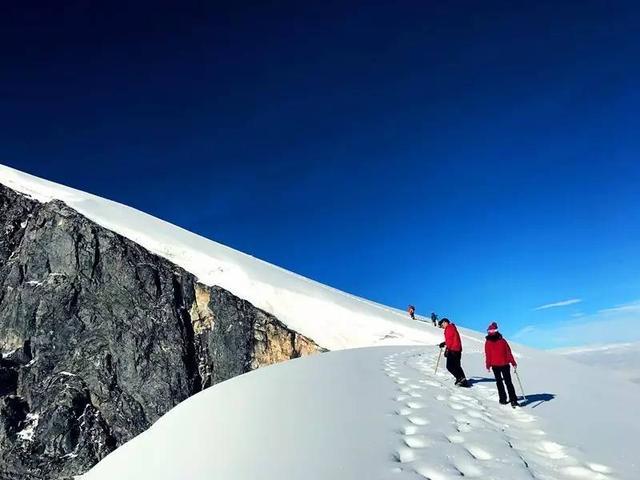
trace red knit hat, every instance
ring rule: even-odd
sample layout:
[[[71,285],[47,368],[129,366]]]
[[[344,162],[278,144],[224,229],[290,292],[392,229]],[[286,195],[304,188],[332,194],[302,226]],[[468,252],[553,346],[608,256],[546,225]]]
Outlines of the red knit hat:
[[[487,331],[489,334],[493,334],[497,332],[498,332],[498,326],[496,322],[492,322],[487,329]]]

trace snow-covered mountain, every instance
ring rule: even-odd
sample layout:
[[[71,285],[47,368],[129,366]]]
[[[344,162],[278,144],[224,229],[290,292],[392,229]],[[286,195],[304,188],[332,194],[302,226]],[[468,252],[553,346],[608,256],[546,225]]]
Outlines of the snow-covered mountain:
[[[631,381],[640,384],[640,342],[634,342],[630,343],[623,343],[604,345],[599,345],[561,349],[555,350],[555,352],[575,361],[605,369]]]
[[[334,289],[197,235],[125,205],[38,178],[0,164],[0,183],[42,202],[60,200],[92,221],[137,243],[153,253],[165,258],[195,275],[202,284],[219,286],[248,301],[257,307],[274,315],[293,329],[310,338],[323,347],[332,350],[365,346],[433,342],[434,338],[433,330],[407,320],[406,313]]]
[[[42,202],[59,200],[99,225],[121,235],[189,272],[205,285],[219,286],[274,316],[287,327],[327,349],[336,351],[264,368],[230,379],[192,396],[165,414],[149,429],[112,453],[84,476],[83,480],[129,478],[139,480],[262,479],[420,479],[445,480],[464,477],[487,479],[640,479],[637,440],[640,436],[640,421],[633,410],[640,397],[640,387],[553,354],[512,344],[527,397],[520,410],[499,406],[490,376],[483,368],[483,334],[461,328],[464,347],[463,366],[474,381],[471,389],[458,390],[442,367],[434,373],[441,331],[426,323],[409,320],[405,313],[333,289],[201,237],[123,205],[28,175],[6,167],[0,167],[0,183]]]

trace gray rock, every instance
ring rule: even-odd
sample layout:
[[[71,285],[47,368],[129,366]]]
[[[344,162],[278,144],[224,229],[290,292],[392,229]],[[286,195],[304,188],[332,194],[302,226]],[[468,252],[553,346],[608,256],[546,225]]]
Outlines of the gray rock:
[[[0,316],[0,348],[4,357],[0,363],[0,479],[64,479],[84,472],[116,448],[145,430],[167,411],[199,390],[262,366],[321,351],[313,341],[287,328],[279,320],[223,289],[199,284],[193,275],[131,241],[92,222],[59,201],[42,204],[0,185]]]

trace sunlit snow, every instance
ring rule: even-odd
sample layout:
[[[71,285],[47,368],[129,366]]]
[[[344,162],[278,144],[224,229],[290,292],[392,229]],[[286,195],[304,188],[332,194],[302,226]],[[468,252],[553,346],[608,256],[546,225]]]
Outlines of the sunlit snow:
[[[191,272],[206,284],[221,286],[273,314],[289,326],[331,350],[341,350],[261,369],[209,388],[175,407],[148,430],[110,454],[81,480],[109,480],[123,478],[140,480],[359,479],[420,479],[443,480],[467,478],[511,480],[640,479],[639,449],[640,421],[636,411],[640,398],[640,386],[609,374],[606,363],[597,368],[581,365],[558,355],[512,344],[526,396],[522,407],[515,409],[499,405],[492,377],[483,369],[483,334],[463,329],[463,364],[473,387],[460,390],[442,366],[434,373],[441,331],[427,323],[408,320],[406,313],[338,291],[196,235],[132,208],[0,166],[0,182],[43,202],[57,198],[99,224],[133,240]],[[31,430],[25,429],[21,435],[28,439]]]

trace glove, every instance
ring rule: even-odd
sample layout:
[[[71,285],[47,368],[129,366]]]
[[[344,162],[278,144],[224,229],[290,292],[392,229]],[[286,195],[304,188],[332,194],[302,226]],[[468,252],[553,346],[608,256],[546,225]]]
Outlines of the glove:
[[[442,342],[439,344],[439,348],[441,348],[441,349],[445,347],[446,343],[447,342]]]

